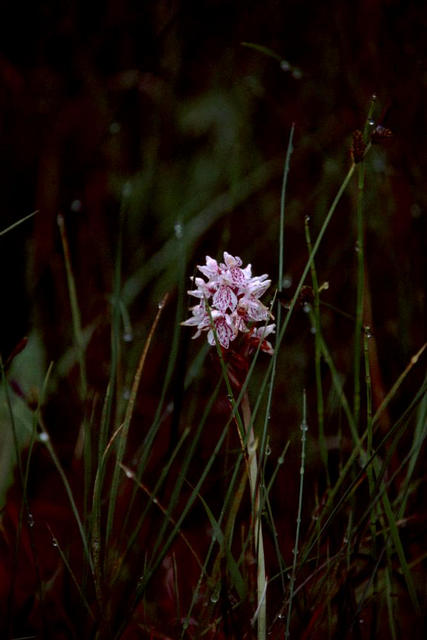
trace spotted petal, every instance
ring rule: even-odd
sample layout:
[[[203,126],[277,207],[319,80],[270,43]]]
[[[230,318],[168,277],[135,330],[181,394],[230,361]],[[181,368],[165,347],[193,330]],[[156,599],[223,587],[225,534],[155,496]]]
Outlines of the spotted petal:
[[[215,322],[215,330],[217,335],[218,341],[223,348],[228,349],[230,341],[234,340],[235,334],[231,326],[229,325],[224,317],[220,317]],[[215,336],[212,328],[208,333],[207,339],[209,343],[213,346],[215,345]]]
[[[223,313],[225,313],[228,308],[233,312],[237,305],[237,296],[229,286],[221,286],[216,292],[213,297],[213,304],[217,309]]]

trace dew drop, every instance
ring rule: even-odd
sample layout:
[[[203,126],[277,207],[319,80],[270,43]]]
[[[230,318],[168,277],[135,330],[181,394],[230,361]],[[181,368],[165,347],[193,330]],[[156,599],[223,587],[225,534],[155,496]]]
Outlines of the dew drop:
[[[180,223],[176,223],[174,226],[175,235],[177,239],[181,239],[183,236],[183,225]]]
[[[280,65],[281,70],[285,71],[289,71],[291,67],[290,63],[286,60],[281,60]]]
[[[302,77],[302,73],[300,69],[296,68],[294,68],[292,72],[292,77],[297,80],[301,79]]]
[[[81,211],[82,207],[82,202],[78,199],[76,199],[72,201],[70,205],[70,209],[72,212],[77,213]]]
[[[282,287],[285,289],[287,289],[291,287],[292,283],[292,277],[289,275],[285,275],[282,282]]]
[[[359,253],[360,251],[360,247],[359,242],[356,242],[355,245],[354,249],[356,253]]]
[[[38,437],[40,442],[41,442],[45,443],[49,441],[50,438],[48,433],[45,432],[41,432]]]
[[[210,597],[210,601],[215,604],[216,603],[219,601],[219,596],[218,592],[213,592]]]
[[[54,548],[58,548],[58,542],[54,537],[52,540],[52,545]]]
[[[359,621],[360,624],[363,624],[364,623],[364,619],[360,618]]]
[[[369,126],[373,126],[375,125],[375,121],[372,119],[370,120],[369,121]]]
[[[305,223],[309,223],[311,219],[310,215],[305,215],[305,219],[304,217]]]
[[[35,522],[34,519],[33,514],[30,512],[29,512],[27,517],[27,521],[30,528],[34,527]]]
[[[160,310],[164,308],[164,301],[162,300],[160,301],[159,301],[157,305],[158,309],[160,309]]]
[[[302,423],[300,427],[301,431],[306,432],[308,431],[308,427],[307,424],[303,423]]]
[[[373,334],[370,327],[368,326],[366,326],[365,329],[365,337],[369,339],[373,337]]]
[[[309,313],[311,309],[310,303],[309,305],[306,301],[303,306],[303,310],[305,313]]]
[[[112,122],[109,128],[110,134],[114,135],[120,132],[121,128],[121,124],[118,122]]]
[[[128,469],[125,470],[125,475],[129,478],[133,478],[134,476],[134,472],[132,470]]]
[[[316,327],[312,326],[310,330],[310,331],[312,334],[316,334]]]
[[[349,540],[347,537],[344,537],[343,539],[343,543],[346,544],[348,544]]]
[[[123,399],[128,400],[130,397],[130,390],[128,389],[124,389],[122,396],[123,396]]]
[[[132,333],[128,331],[129,332],[124,332],[123,337],[124,342],[128,342],[126,343],[132,342],[133,338],[133,334]]]
[[[271,455],[271,448],[268,444],[265,449],[265,455],[267,456]]]
[[[278,466],[279,465],[282,465],[284,463],[284,459],[283,456],[280,456],[277,461]]]

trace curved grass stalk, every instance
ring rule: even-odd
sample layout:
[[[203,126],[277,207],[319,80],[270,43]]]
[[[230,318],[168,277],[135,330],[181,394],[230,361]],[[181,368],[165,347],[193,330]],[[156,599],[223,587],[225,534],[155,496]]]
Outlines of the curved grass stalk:
[[[183,313],[185,286],[184,275],[185,277],[185,233],[183,232],[181,223],[175,224],[175,234],[178,245],[178,292],[174,328],[168,360],[159,399],[154,417],[151,425],[147,433],[141,448],[142,453],[139,460],[136,472],[136,476],[137,480],[141,480],[152,448],[152,445],[157,434],[164,414],[164,404],[167,390],[168,390],[179,354],[179,342],[181,330],[181,322]],[[132,510],[137,491],[137,485],[135,484],[129,504],[122,531],[127,530],[128,518]],[[184,390],[189,383],[187,379],[184,379]]]
[[[128,432],[134,409],[137,394],[141,379],[142,372],[150,345],[159,321],[167,296],[165,296],[163,301],[158,310],[143,349],[142,353],[140,357],[132,386],[130,395],[125,415],[123,426],[118,443],[116,458],[111,485],[109,507],[107,516],[106,533],[106,545],[108,545],[111,536],[114,516],[120,479],[120,465],[122,462],[126,447]]]
[[[85,356],[85,343],[82,326],[75,281],[72,268],[71,259],[67,235],[63,216],[60,213],[57,217],[57,223],[59,228],[64,257],[69,298],[70,302],[74,340],[79,365],[80,377],[80,397],[83,407],[86,401],[88,389]],[[82,437],[84,469],[83,521],[86,523],[88,512],[88,502],[91,479],[92,455],[92,449],[90,427],[86,414],[85,408],[78,441],[79,446]]]

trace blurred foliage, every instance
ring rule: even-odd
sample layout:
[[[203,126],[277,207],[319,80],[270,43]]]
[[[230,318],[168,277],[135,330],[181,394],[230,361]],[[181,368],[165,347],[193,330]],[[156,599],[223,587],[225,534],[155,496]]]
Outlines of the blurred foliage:
[[[151,418],[159,396],[158,382],[170,349],[168,339],[185,310],[175,311],[178,289],[208,254],[218,257],[224,249],[253,264],[255,273],[269,272],[276,284],[281,176],[291,122],[297,123],[286,209],[285,268],[292,289],[308,257],[304,237],[304,217],[309,214],[314,237],[350,162],[351,133],[363,124],[371,94],[378,94],[376,120],[393,130],[393,139],[373,149],[367,164],[366,212],[369,295],[377,356],[374,372],[378,402],[425,339],[426,199],[424,170],[426,113],[425,3],[420,1],[368,0],[359,3],[282,1],[171,0],[94,2],[45,0],[25,5],[7,0],[3,3],[0,30],[0,117],[2,196],[1,229],[37,208],[36,218],[0,239],[3,294],[1,349],[4,359],[26,333],[33,337],[10,376],[26,385],[52,359],[57,365],[53,378],[55,391],[47,410],[47,421],[65,456],[73,450],[80,418],[68,296],[56,218],[60,211],[65,217],[84,328],[88,341],[87,357],[89,385],[94,395],[105,392],[110,360],[109,322],[118,237],[123,232],[123,304],[133,329],[134,342],[122,344],[124,362],[135,363],[160,299],[167,290],[172,293],[142,394],[140,416]],[[301,388],[313,388],[313,342],[308,320],[302,313],[290,327],[281,359],[272,423],[272,444],[280,448],[298,424]],[[319,279],[330,283],[323,300],[352,315],[355,309],[355,183],[340,205],[318,254]],[[324,330],[340,371],[348,371],[352,322],[330,310],[325,312]],[[176,378],[197,351],[184,333]],[[405,406],[422,379],[422,371],[414,371],[415,380],[403,386],[398,406]],[[1,438],[3,468],[9,475],[12,456],[7,435]],[[337,401],[331,389],[327,412],[332,414]],[[2,405],[2,434],[10,427]],[[258,44],[274,54],[245,46],[241,42]],[[209,395],[209,380],[203,380],[201,392]],[[124,211],[124,226],[120,231],[120,211]]]

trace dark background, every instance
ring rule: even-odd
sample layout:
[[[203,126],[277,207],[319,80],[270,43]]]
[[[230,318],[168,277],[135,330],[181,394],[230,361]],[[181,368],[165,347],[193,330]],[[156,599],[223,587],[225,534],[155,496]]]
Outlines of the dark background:
[[[289,193],[286,269],[295,276],[306,257],[301,233],[304,214],[312,215],[314,234],[347,167],[352,130],[362,126],[372,92],[379,97],[375,116],[394,132],[393,140],[372,155],[368,172],[368,250],[375,298],[387,338],[404,359],[417,341],[423,302],[423,241],[425,237],[424,148],[426,63],[422,38],[425,13],[422,2],[369,1],[356,3],[256,2],[3,2],[2,7],[0,58],[0,114],[2,198],[1,228],[37,208],[37,218],[2,239],[3,305],[2,352],[6,352],[34,326],[66,333],[63,310],[58,308],[64,294],[55,216],[60,211],[66,216],[84,320],[88,324],[99,310],[99,300],[111,287],[111,270],[117,235],[121,188],[126,181],[132,181],[132,208],[125,226],[125,276],[130,276],[159,250],[172,234],[177,219],[187,221],[225,191],[237,202],[190,245],[187,257],[190,265],[226,248],[254,263],[256,270],[276,274],[280,175],[291,122],[297,123]],[[347,201],[330,231],[321,260],[335,293],[349,282],[355,213]],[[240,45],[242,41],[264,45],[302,71],[300,79],[281,69],[277,60]],[[240,184],[262,165],[265,170],[261,184],[239,202]],[[62,338],[49,332],[53,358],[63,349]],[[159,283],[173,260],[172,255],[154,274]],[[148,307],[138,304],[139,290],[133,317],[137,323]],[[165,280],[166,289],[172,284],[172,273]]]
[[[93,331],[87,352],[89,387],[103,394],[109,371],[109,324],[112,284],[120,227],[120,210],[125,209],[123,228],[123,299],[132,325],[133,341],[122,346],[130,376],[163,293],[171,293],[151,355],[138,416],[140,423],[152,418],[158,401],[161,377],[170,348],[170,336],[178,319],[175,312],[183,258],[187,278],[208,254],[219,259],[224,249],[252,264],[255,275],[268,272],[277,286],[280,195],[283,166],[291,124],[296,124],[287,196],[285,243],[285,270],[292,293],[307,259],[303,219],[309,214],[312,236],[316,235],[350,163],[351,132],[363,127],[372,94],[377,96],[374,120],[394,132],[392,138],[373,148],[367,161],[365,210],[368,289],[375,348],[374,362],[375,402],[379,402],[425,339],[426,209],[425,174],[426,88],[425,3],[370,0],[355,2],[248,1],[140,2],[127,0],[34,2],[2,2],[0,28],[0,120],[1,230],[37,208],[37,216],[0,238],[0,260],[2,276],[1,353],[5,359],[25,334],[38,341],[40,360],[25,364],[42,379],[49,361],[61,362],[73,339],[64,265],[56,217],[64,214],[83,325]],[[281,357],[271,438],[276,454],[299,425],[302,387],[314,388],[313,341],[306,315],[298,312],[288,331]],[[355,250],[356,184],[355,180],[339,205],[317,257],[319,279],[330,282],[324,300],[353,315],[355,306],[356,257]],[[78,402],[76,367],[65,365],[55,373],[56,389],[47,409],[47,421],[64,457],[73,450],[81,412]],[[327,309],[322,322],[338,370],[351,376],[353,323]],[[420,366],[402,389],[389,420],[410,402],[424,375]],[[190,331],[184,329],[176,382],[200,344],[189,343]],[[244,41],[269,48],[276,57],[243,45]],[[312,427],[315,433],[314,397],[310,397]],[[330,396],[327,409],[332,413],[337,400]],[[206,373],[206,397],[213,382]]]

